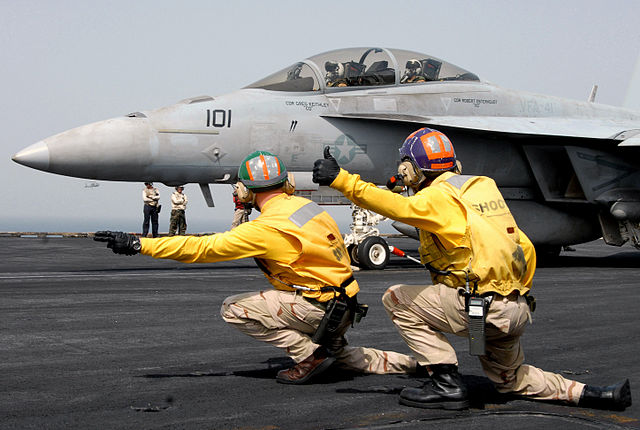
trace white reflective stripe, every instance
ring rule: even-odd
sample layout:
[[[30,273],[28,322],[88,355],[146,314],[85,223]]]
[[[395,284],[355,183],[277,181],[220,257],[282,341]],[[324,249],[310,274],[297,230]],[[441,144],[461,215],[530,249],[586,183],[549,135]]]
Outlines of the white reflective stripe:
[[[439,143],[438,139],[434,136],[429,136],[427,140],[427,143],[432,152],[433,153],[437,153],[441,152],[440,144]]]
[[[310,202],[296,211],[288,219],[297,226],[301,228],[309,221],[314,217],[324,211],[320,206],[313,202]]]
[[[262,154],[262,158],[260,155],[250,160],[249,161],[249,169],[250,169],[255,181],[262,181],[271,180],[279,176],[280,167],[277,159],[273,156]],[[267,172],[268,178],[265,177],[265,165]],[[264,157],[264,163],[261,161]]]
[[[440,137],[443,143],[445,152],[448,152],[452,150],[452,145],[448,138],[445,135],[441,134]]]
[[[454,175],[446,180],[446,183],[447,182],[459,189],[461,189],[464,184],[470,179],[474,177],[475,176],[469,175]]]
[[[258,157],[256,157],[250,160],[249,161],[249,168],[251,172],[251,174],[256,181],[265,180],[264,176],[264,172],[262,160]]]

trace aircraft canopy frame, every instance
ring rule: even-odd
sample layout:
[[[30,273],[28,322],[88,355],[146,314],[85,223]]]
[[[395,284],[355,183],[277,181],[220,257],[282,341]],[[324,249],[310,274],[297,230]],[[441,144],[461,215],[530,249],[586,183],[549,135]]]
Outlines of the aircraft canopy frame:
[[[245,87],[287,92],[327,92],[359,89],[373,87],[406,85],[448,81],[480,81],[477,75],[433,56],[412,51],[396,49],[361,47],[328,51],[308,58],[270,75]]]

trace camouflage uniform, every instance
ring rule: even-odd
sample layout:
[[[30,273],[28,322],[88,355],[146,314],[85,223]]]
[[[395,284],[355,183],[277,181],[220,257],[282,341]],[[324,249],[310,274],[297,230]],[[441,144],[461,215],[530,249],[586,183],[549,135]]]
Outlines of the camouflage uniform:
[[[185,211],[188,200],[187,196],[183,193],[176,190],[171,196],[172,208],[170,219],[169,236],[173,236],[177,230],[179,235],[185,235],[187,226],[186,221]]]

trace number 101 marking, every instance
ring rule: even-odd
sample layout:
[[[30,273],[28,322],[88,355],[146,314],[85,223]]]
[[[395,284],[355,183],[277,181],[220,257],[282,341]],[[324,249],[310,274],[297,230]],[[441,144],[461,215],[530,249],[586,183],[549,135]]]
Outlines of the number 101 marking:
[[[206,127],[231,127],[231,110],[223,110],[219,109],[213,110],[207,109]]]

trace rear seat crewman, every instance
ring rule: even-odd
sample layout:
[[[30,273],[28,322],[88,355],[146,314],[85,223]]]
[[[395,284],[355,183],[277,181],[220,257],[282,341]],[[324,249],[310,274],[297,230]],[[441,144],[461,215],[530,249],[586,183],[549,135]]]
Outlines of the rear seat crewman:
[[[283,349],[297,364],[289,369],[280,371],[276,378],[279,383],[302,384],[324,371],[334,362],[351,369],[367,373],[408,373],[416,371],[416,362],[412,357],[390,351],[348,346],[344,335],[356,315],[362,315],[365,307],[357,303],[356,295],[360,288],[352,275],[349,256],[336,223],[330,215],[310,200],[292,195],[293,185],[285,167],[277,157],[267,151],[257,151],[245,158],[239,169],[238,196],[243,202],[251,203],[262,213],[256,219],[241,224],[228,232],[202,237],[185,237],[177,236],[158,239],[141,238],[121,232],[100,231],[95,234],[95,240],[107,242],[114,253],[130,255],[140,253],[157,258],[167,258],[189,263],[222,261],[253,257],[275,289],[234,295],[225,299],[221,311],[222,318],[247,335]]]
[[[629,381],[608,387],[589,386],[523,363],[524,357],[520,339],[530,318],[527,294],[531,287],[536,261],[533,245],[523,232],[519,230],[494,181],[488,177],[459,175],[453,144],[443,133],[423,127],[410,135],[400,149],[401,163],[398,168],[398,179],[416,192],[408,198],[379,188],[340,168],[326,147],[323,160],[316,160],[313,173],[314,182],[337,189],[358,206],[420,229],[420,252],[422,261],[431,271],[432,285],[394,285],[383,295],[383,303],[392,320],[422,366],[428,366],[433,374],[422,388],[405,388],[400,394],[400,402],[411,407],[461,409],[468,407],[467,390],[458,371],[456,353],[443,333],[469,336],[470,351],[479,356],[484,371],[499,392],[519,395],[538,400],[562,401],[580,406],[608,409],[623,409],[631,404]],[[389,182],[395,187],[398,180]]]

